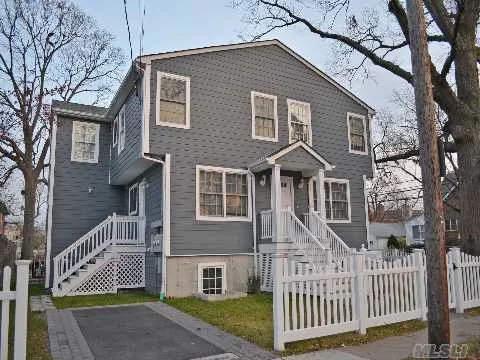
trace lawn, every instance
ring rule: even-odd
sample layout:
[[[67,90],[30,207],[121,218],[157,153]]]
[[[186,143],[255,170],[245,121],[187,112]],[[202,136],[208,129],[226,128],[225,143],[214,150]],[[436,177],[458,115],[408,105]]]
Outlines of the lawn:
[[[151,295],[141,291],[132,291],[116,294],[90,295],[76,296],[54,297],[53,302],[57,309],[77,308],[84,307],[115,305],[130,304],[159,301],[159,295]]]
[[[214,302],[207,302],[194,298],[173,298],[166,301],[169,305],[218,327],[225,331],[238,336],[268,350],[273,350],[273,331],[272,298],[271,294],[258,294],[239,299]],[[300,341],[286,344],[286,351],[281,355],[289,355],[345,346],[355,345],[372,341],[387,337],[399,335],[419,330],[426,327],[426,323],[419,320],[413,320],[404,322],[376,327],[368,328],[366,336],[353,332]]]

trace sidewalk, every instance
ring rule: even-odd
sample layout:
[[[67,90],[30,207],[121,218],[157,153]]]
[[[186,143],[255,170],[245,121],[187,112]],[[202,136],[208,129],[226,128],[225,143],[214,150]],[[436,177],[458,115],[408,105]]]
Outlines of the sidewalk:
[[[367,359],[372,360],[398,360],[405,359],[411,356],[414,345],[420,343],[420,344],[427,343],[427,328],[417,332],[401,336],[391,337],[365,344],[333,350],[322,351],[286,357],[287,360],[363,360]],[[451,313],[451,344],[458,344],[465,343],[474,338],[480,338],[480,316],[476,317],[465,315],[459,315]]]

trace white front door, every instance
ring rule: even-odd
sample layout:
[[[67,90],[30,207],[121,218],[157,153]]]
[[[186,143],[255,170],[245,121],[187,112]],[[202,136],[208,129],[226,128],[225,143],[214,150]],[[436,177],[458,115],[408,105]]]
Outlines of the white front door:
[[[293,209],[294,200],[293,179],[292,177],[288,177],[282,176],[281,179],[281,208],[283,209],[288,208],[292,208]]]

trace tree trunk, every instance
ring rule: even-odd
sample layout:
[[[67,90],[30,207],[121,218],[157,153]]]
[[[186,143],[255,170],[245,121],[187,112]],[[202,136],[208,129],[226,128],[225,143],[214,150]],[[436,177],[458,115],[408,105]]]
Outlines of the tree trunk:
[[[34,226],[36,207],[35,209],[37,183],[32,171],[28,171],[24,173],[25,190],[24,191],[24,214],[23,237],[22,250],[21,254],[21,258],[30,260],[33,259],[33,244]]]
[[[458,149],[459,180],[461,185],[459,189],[460,193],[460,232],[464,248],[469,254],[480,255],[480,163],[480,136],[472,143],[459,144]],[[480,134],[480,130],[476,133]]]
[[[430,68],[430,58],[427,45],[425,19],[422,0],[407,0],[410,45],[414,83],[415,101],[419,134],[420,162],[422,176],[425,223],[425,241],[427,276],[428,314],[428,342],[437,346],[450,343],[448,288],[446,261],[443,205],[441,193],[439,158],[437,148],[437,142],[435,116]]]

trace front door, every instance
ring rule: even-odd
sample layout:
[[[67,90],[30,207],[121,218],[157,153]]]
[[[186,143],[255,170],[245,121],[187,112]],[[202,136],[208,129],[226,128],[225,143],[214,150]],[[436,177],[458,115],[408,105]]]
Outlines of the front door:
[[[282,176],[281,179],[281,208],[283,209],[288,208],[292,208],[293,209],[294,200],[293,179],[292,177],[286,177]]]

